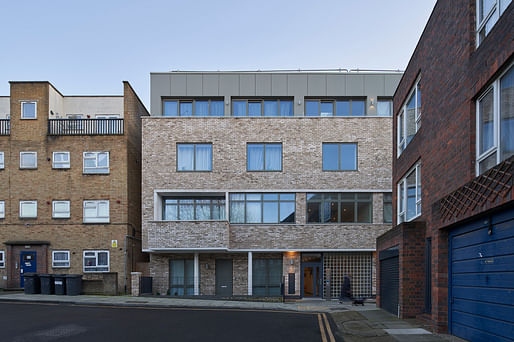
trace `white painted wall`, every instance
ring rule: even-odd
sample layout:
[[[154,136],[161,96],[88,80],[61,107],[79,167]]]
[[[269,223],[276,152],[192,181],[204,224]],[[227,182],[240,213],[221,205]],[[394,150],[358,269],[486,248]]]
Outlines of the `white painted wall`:
[[[49,119],[52,119],[63,118],[64,110],[64,103],[63,96],[56,90],[51,86],[49,86]]]
[[[103,115],[108,114],[113,115],[119,115],[120,118],[123,118],[123,96],[101,96],[97,97],[93,96],[72,96],[70,97],[64,96],[64,102],[63,118],[70,114],[82,114],[85,119],[89,114],[92,119],[98,115]]]

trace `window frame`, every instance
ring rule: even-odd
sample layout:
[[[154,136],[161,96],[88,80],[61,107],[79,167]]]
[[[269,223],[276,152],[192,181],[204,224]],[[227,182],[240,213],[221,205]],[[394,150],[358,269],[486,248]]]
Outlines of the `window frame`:
[[[310,192],[306,194],[306,201],[305,212],[306,224],[314,225],[337,224],[373,224],[373,193],[363,192]],[[310,203],[320,203],[320,208],[323,209],[323,203],[337,202],[338,208],[338,218],[336,222],[323,222],[320,211],[320,220],[317,222],[309,222],[309,209],[308,205]],[[350,222],[342,221],[341,215],[342,211],[341,207],[343,203],[354,203],[354,221]],[[359,212],[358,208],[358,203],[369,203],[369,222],[364,222],[358,221]],[[308,200],[309,195],[321,195],[321,200]],[[352,194],[353,196],[353,200],[341,198],[341,194],[347,195]],[[359,199],[359,195],[364,194],[369,195],[369,200]],[[333,196],[337,194],[338,199],[334,199],[326,198],[326,196]]]
[[[21,108],[20,119],[25,120],[36,120],[37,118],[37,101],[21,101]],[[24,106],[25,104],[29,104],[32,103],[34,104],[34,117],[24,117]]]
[[[322,142],[322,171],[325,172],[352,172],[359,171],[358,162],[358,142]],[[338,168],[333,170],[329,169],[325,169],[324,163],[323,152],[323,147],[326,145],[338,145]],[[355,168],[353,169],[342,169],[341,165],[342,161],[341,154],[341,145],[354,145],[355,147]]]
[[[249,172],[282,172],[283,170],[283,144],[282,142],[276,143],[261,143],[247,142],[246,147],[246,171]],[[281,153],[280,162],[280,169],[267,169],[266,166],[266,149],[267,145],[280,145],[280,155]],[[249,146],[251,145],[262,145],[263,149],[263,168],[261,169],[250,169],[249,166]]]
[[[4,200],[0,200],[0,219],[5,219],[5,202]]]
[[[416,219],[422,215],[422,204],[421,163],[417,162],[401,179],[397,184],[397,224],[405,222],[410,222]],[[415,173],[415,203],[414,205],[416,214],[412,218],[408,219],[407,217],[408,209],[408,193],[407,178],[413,173]],[[419,213],[418,210],[418,205],[419,207]]]
[[[414,106],[415,116],[414,114],[415,126],[415,131],[413,137],[416,135],[420,128],[421,124],[421,116],[422,114],[421,103],[418,107],[418,97],[423,96],[420,87],[421,79],[420,75],[416,80],[413,86],[406,97],[406,98],[400,109],[400,114],[397,115],[397,158],[401,157],[400,156],[407,147],[410,142],[411,141],[407,141],[407,105],[411,97],[414,96],[415,101]],[[421,95],[417,96],[419,92]],[[400,124],[400,119],[402,121]],[[400,132],[400,127],[402,128]]]
[[[217,98],[185,98],[181,99],[173,98],[166,98],[162,99],[162,116],[165,117],[221,117],[225,116],[225,101],[223,97]],[[165,115],[165,102],[177,102],[177,115]],[[196,114],[196,102],[208,102],[208,115],[200,115]],[[191,115],[181,115],[180,110],[180,103],[192,103],[192,111]],[[223,106],[223,114],[219,114],[215,115],[212,114],[212,102],[222,102]]]
[[[20,200],[19,203],[19,218],[37,218],[37,200]],[[22,209],[23,205],[26,205],[29,204],[35,205],[35,215],[33,216],[25,216],[23,215],[23,211]]]
[[[52,218],[55,219],[65,219],[70,218],[71,214],[71,205],[69,200],[53,200],[52,203]],[[55,208],[56,204],[63,204],[61,203],[66,203],[68,207],[68,211],[66,212],[56,212]],[[61,213],[67,214],[67,216],[56,216],[56,214],[60,214]]]
[[[296,193],[289,192],[285,193],[257,192],[231,192],[228,197],[229,199],[229,215],[228,220],[230,224],[259,225],[291,224],[296,224]],[[280,211],[281,203],[294,203],[294,217],[293,222],[280,222],[281,213]],[[260,222],[248,222],[247,215],[247,202],[256,203],[260,203]],[[277,222],[264,222],[264,203],[277,203]],[[232,202],[239,203],[243,203],[243,222],[232,222]],[[248,195],[255,195],[260,193],[261,197],[260,200],[248,200]],[[264,199],[264,195],[277,195],[277,200]],[[294,199],[290,200],[286,199],[281,200],[281,195],[293,195]],[[232,199],[232,195],[244,195],[244,199]]]
[[[110,223],[110,201],[108,200],[84,200],[83,203],[83,223],[92,223],[94,224],[99,223],[103,224],[108,223]],[[94,203],[97,214],[95,217],[89,217],[85,215],[86,211],[86,205],[89,203]],[[107,204],[107,216],[99,216],[99,205],[102,204]]]
[[[231,98],[231,107],[230,116],[233,117],[294,117],[294,98],[289,98],[281,97],[283,98],[256,98],[255,99],[249,98]],[[267,101],[277,101],[277,115],[265,115],[264,110],[264,103]],[[234,101],[238,101],[245,102],[245,115],[234,115]],[[291,102],[292,106],[292,111],[291,115],[280,115],[281,101],[287,102]],[[261,111],[260,115],[248,115],[249,109],[249,103],[260,103]]]
[[[393,222],[393,213],[392,209],[393,199],[392,192],[386,192],[384,193],[383,194],[383,223],[388,224]],[[385,216],[385,210],[386,204],[391,206],[391,219],[390,221],[386,221]],[[388,195],[390,196],[390,200],[386,200],[386,195]]]
[[[52,268],[70,268],[71,266],[71,258],[70,251],[68,250],[56,250],[52,251]],[[55,259],[55,254],[58,253],[66,253],[67,255],[67,260],[65,261],[61,260],[57,261]],[[68,266],[64,265],[59,266],[55,265],[56,262],[67,262]]]
[[[209,142],[206,143],[202,142],[198,142],[196,143],[176,143],[176,172],[212,172],[213,170],[214,158],[213,147],[213,143]],[[210,147],[211,160],[210,165],[210,169],[208,170],[196,170],[196,153],[197,145],[209,145]],[[179,168],[179,145],[193,145],[193,169],[181,170]]]
[[[83,250],[83,258],[82,262],[83,266],[83,272],[86,273],[103,273],[110,272],[110,254],[109,250]],[[95,266],[87,266],[85,265],[86,255],[86,253],[94,253],[95,261]],[[98,257],[99,253],[107,253],[107,265],[98,265]],[[96,269],[101,267],[105,267],[108,269],[104,270],[96,270]],[[86,256],[89,258],[93,257],[93,256]],[[95,268],[95,270],[91,270],[91,269]]]
[[[0,257],[1,255],[0,262],[0,268],[5,268],[6,260],[5,261],[5,256],[6,254],[4,250],[0,250]]]
[[[348,98],[304,98],[304,116],[309,117],[364,117],[368,116],[367,97],[352,97]],[[349,102],[349,115],[337,115],[337,102]],[[352,110],[353,102],[364,102],[364,113],[361,115],[353,115]],[[318,115],[307,115],[307,102],[318,102]],[[332,115],[321,115],[321,103],[332,103]]]
[[[3,151],[0,151],[0,170],[6,169],[5,168],[5,155]]]
[[[55,169],[68,169],[71,167],[70,152],[66,151],[56,151],[52,152],[52,168]],[[63,164],[63,166],[58,166],[56,165],[55,156],[58,154],[62,154],[67,155],[67,165],[66,162],[58,162],[56,163]]]
[[[110,152],[108,151],[84,151],[83,154],[83,174],[110,174]],[[98,166],[98,162],[100,154],[106,154],[107,156],[107,166]],[[95,162],[95,166],[93,167],[86,167],[86,161],[87,159],[96,161]],[[86,154],[94,154],[94,158],[90,157],[86,157]],[[107,169],[107,171],[100,171],[103,169]]]
[[[493,16],[496,11],[498,11],[498,16],[492,24],[490,30],[494,29],[493,28],[500,19],[506,8],[508,8],[511,2],[510,0],[505,8],[502,7],[502,0],[494,0],[494,4],[491,8],[489,12],[485,14],[482,20],[480,20],[481,4],[481,0],[476,0],[476,13],[475,17],[476,23],[476,48],[478,48],[482,42],[490,34],[485,32],[486,27],[490,20],[493,20]],[[484,29],[484,36],[481,42],[480,32]]]
[[[162,196],[162,207],[161,220],[164,221],[174,222],[178,221],[182,222],[205,221],[212,221],[216,222],[223,221],[227,221],[226,214],[226,196]],[[181,200],[192,200],[193,212],[193,220],[185,220],[180,218],[180,211],[179,209]],[[197,206],[201,206],[202,204],[197,203],[197,200],[209,200],[210,215],[211,219],[197,219]],[[166,200],[177,200],[176,207],[177,205],[177,220],[166,220]],[[216,201],[221,201],[222,199],[224,208],[220,209],[220,214],[223,213],[223,218],[219,219],[212,219],[213,215],[215,206],[217,205]]]
[[[19,168],[22,169],[27,169],[32,170],[37,169],[37,152],[35,151],[21,151],[19,157],[20,155],[20,161]],[[22,163],[23,159],[22,155],[34,155],[35,159],[35,163],[34,166],[24,166]]]

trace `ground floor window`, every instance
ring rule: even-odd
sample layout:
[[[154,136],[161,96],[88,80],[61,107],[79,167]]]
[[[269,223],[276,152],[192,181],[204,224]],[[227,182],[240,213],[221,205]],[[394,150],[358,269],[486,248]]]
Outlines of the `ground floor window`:
[[[83,251],[83,264],[84,272],[109,272],[109,251]]]
[[[5,266],[5,253],[4,251],[0,251],[0,268],[4,268]]]
[[[194,295],[194,261],[192,260],[176,259],[178,260],[170,260],[170,287],[169,294],[173,296],[190,296]]]
[[[52,267],[55,268],[69,268],[70,266],[70,252],[68,251],[52,251]]]
[[[279,259],[253,259],[253,276],[252,278],[253,290],[253,296],[281,296],[282,268],[282,258]]]
[[[372,259],[372,253],[364,252],[346,253],[324,253],[323,256],[324,277],[327,277],[330,273],[331,293],[332,298],[338,298],[340,294],[345,275],[349,276],[351,281],[352,297],[372,297],[372,276],[373,272]],[[326,284],[326,279],[324,279]]]

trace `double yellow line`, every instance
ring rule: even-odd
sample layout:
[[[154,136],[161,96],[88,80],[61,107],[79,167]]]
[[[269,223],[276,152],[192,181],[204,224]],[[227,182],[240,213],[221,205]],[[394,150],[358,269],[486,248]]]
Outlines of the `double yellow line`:
[[[331,342],[335,342],[335,339],[333,334],[331,330],[331,328],[325,313],[319,313],[317,314],[318,318],[318,321],[321,333],[322,341],[322,342],[326,342],[330,341]],[[328,336],[329,340],[327,340],[327,333],[328,333]],[[327,332],[326,333],[325,330],[326,329]]]

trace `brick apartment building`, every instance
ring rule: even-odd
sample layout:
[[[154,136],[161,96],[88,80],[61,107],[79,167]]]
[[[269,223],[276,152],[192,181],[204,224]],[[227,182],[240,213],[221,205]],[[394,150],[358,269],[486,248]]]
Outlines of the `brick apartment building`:
[[[378,304],[401,317],[421,317],[431,322],[437,331],[446,331],[472,341],[514,341],[514,192],[513,188],[514,120],[514,7],[509,0],[474,1],[454,0],[438,0],[394,96],[393,208],[395,213],[393,222],[394,228],[377,239],[378,263]]]
[[[295,297],[338,297],[344,275],[351,276],[354,295],[368,297],[375,295],[375,272],[374,257],[376,237],[391,228],[391,99],[402,73],[392,72],[285,72],[168,72],[151,74],[151,116],[143,118],[143,251],[151,254],[148,272],[153,278],[153,292],[163,295],[279,296],[284,278],[285,295]]]
[[[123,96],[64,96],[50,82],[10,82],[10,96],[0,97],[0,288],[23,288],[23,272],[83,274],[87,280],[102,279],[102,272],[116,272],[118,276],[118,289],[123,292],[130,286],[127,278],[142,254],[140,241],[141,203],[141,116],[149,115],[128,82],[123,82]]]

